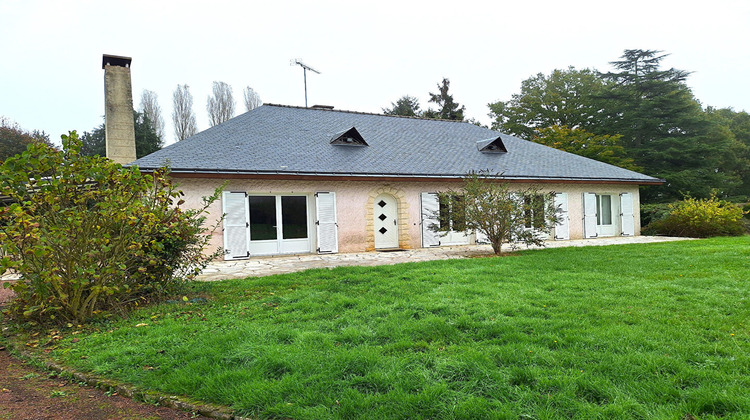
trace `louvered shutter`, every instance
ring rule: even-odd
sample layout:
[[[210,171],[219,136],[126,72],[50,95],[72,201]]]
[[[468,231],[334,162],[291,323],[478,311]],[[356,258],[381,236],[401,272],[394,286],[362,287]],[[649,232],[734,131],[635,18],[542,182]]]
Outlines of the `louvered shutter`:
[[[557,215],[559,219],[555,227],[555,240],[565,240],[569,239],[569,227],[568,204],[568,197],[567,193],[556,193],[554,199],[555,208],[560,209]]]
[[[245,258],[249,256],[248,252],[249,246],[249,212],[247,195],[243,192],[224,192],[222,202],[224,217],[224,239],[225,259],[230,259]]]
[[[438,232],[433,230],[433,226],[437,226],[439,222],[437,218],[437,213],[439,210],[439,198],[437,194],[433,193],[421,193],[421,216],[422,238],[422,246],[425,247],[440,246],[440,238]]]
[[[631,193],[621,193],[620,196],[621,222],[622,236],[634,236],[634,230],[633,197]]]
[[[337,223],[335,192],[319,192],[315,194],[316,200],[316,221],[318,253],[338,253]]]
[[[596,229],[597,227],[597,209],[596,194],[592,193],[584,193],[583,196],[584,218],[584,238],[594,238],[598,236]]]

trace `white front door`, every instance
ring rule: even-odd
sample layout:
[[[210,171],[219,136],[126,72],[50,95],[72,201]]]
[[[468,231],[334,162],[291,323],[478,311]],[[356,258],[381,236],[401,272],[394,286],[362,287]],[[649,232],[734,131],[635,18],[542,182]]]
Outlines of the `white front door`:
[[[373,212],[374,220],[375,249],[381,249],[398,248],[398,205],[396,199],[392,195],[386,194],[381,194],[374,199],[374,210]]]

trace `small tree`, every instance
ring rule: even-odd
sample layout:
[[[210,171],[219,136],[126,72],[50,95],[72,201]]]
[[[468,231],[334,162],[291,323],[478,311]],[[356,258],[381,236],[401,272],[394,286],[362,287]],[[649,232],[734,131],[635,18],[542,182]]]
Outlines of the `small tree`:
[[[8,159],[0,166],[0,195],[8,198],[11,203],[0,206],[0,274],[12,269],[23,279],[12,286],[16,296],[7,313],[14,318],[39,322],[83,322],[98,312],[125,307],[137,301],[156,299],[176,290],[183,282],[195,276],[213,255],[205,257],[201,251],[210,238],[203,226],[205,210],[218,196],[218,192],[204,200],[205,207],[198,209],[183,209],[182,192],[175,189],[165,169],[144,175],[135,167],[125,168],[100,156],[83,156],[76,132],[63,137],[63,152],[42,144],[34,144],[22,154]],[[46,174],[36,178],[30,174]]]
[[[464,185],[462,191],[439,193],[439,200],[456,213],[461,214],[463,230],[467,233],[478,232],[486,236],[496,254],[501,254],[502,244],[508,244],[514,249],[518,248],[519,244],[543,246],[545,237],[559,220],[558,214],[559,210],[554,206],[554,193],[543,193],[537,188],[532,186],[521,190],[511,190],[508,184],[486,174],[470,173],[464,180]],[[438,231],[444,231],[449,224],[443,223],[432,228]],[[440,214],[435,215],[439,218]]]
[[[450,85],[449,79],[443,78],[442,83],[437,85],[439,93],[429,93],[430,98],[429,101],[437,104],[439,108],[436,111],[430,108],[422,115],[429,118],[464,121],[464,115],[465,107],[455,102],[452,95],[448,93]]]
[[[419,102],[417,98],[406,95],[397,100],[396,103],[391,103],[391,108],[382,108],[382,112],[386,115],[394,115],[403,116],[418,117],[422,115]]]

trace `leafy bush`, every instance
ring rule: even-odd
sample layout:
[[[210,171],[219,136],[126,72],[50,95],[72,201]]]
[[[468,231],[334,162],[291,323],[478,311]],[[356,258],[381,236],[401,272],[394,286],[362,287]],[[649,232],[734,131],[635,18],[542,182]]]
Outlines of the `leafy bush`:
[[[135,167],[125,168],[104,158],[80,155],[81,143],[74,131],[63,137],[63,152],[42,144],[32,144],[23,154],[7,159],[0,167],[0,195],[7,197],[4,206],[0,207],[0,275],[10,269],[21,275],[22,280],[10,286],[17,295],[6,313],[14,318],[39,322],[83,322],[95,314],[166,296],[196,274],[215,255],[203,255],[202,249],[211,237],[203,226],[205,210],[218,196],[218,191],[211,197],[205,199],[202,209],[182,209],[182,192],[175,189],[165,169],[144,175]]]
[[[675,236],[696,237],[729,236],[742,235],[746,230],[742,219],[745,212],[738,205],[718,199],[713,195],[707,199],[699,199],[687,197],[682,201],[668,205],[670,212],[665,218],[653,221],[643,231],[647,234],[659,234]]]
[[[647,226],[653,222],[664,219],[670,214],[671,210],[670,205],[675,203],[655,203],[653,204],[642,204],[640,207],[641,223],[643,226]]]

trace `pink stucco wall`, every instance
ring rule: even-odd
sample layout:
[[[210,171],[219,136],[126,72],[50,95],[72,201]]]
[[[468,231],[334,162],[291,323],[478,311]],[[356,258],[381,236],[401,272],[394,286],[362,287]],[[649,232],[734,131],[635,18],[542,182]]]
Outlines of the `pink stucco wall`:
[[[307,194],[311,196],[316,192],[336,192],[338,226],[339,252],[359,252],[373,249],[371,227],[372,209],[372,199],[379,193],[384,191],[397,197],[402,214],[406,216],[406,221],[402,216],[399,225],[399,245],[404,248],[421,248],[421,236],[420,193],[456,190],[461,187],[461,183],[433,181],[426,182],[408,181],[399,182],[389,181],[308,181],[241,179],[231,179],[227,183],[223,190],[252,193],[287,194]],[[583,216],[582,193],[587,192],[602,194],[610,193],[615,195],[624,192],[633,193],[636,236],[640,234],[639,193],[637,185],[625,184],[537,184],[543,191],[568,193],[568,200],[571,239],[581,239],[583,235]],[[223,184],[224,180],[201,178],[180,178],[175,181],[185,194],[186,204],[191,207],[198,207],[201,203],[201,197],[211,195],[215,189]],[[208,225],[212,225],[221,217],[222,209],[220,199],[209,208]],[[211,245],[214,249],[223,246],[223,235],[220,227],[214,233]],[[311,199],[310,217],[315,214],[314,199]],[[520,189],[529,185],[512,184]]]

